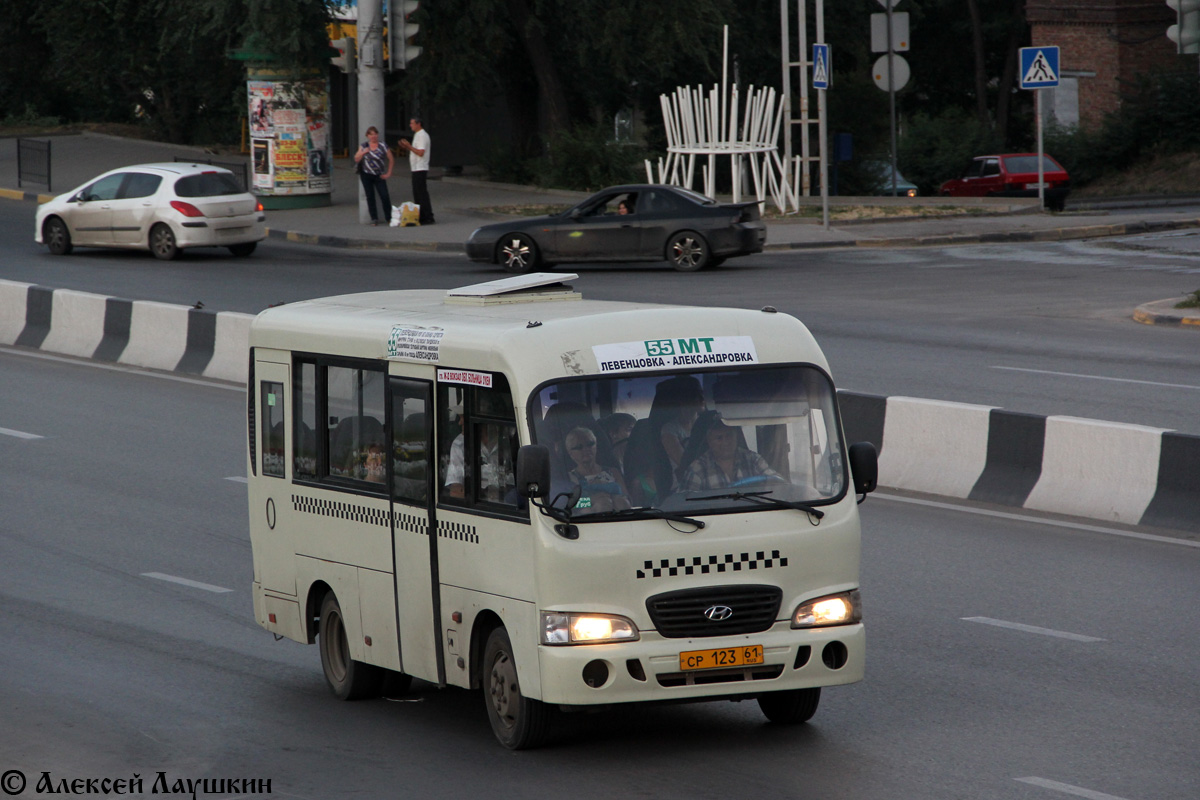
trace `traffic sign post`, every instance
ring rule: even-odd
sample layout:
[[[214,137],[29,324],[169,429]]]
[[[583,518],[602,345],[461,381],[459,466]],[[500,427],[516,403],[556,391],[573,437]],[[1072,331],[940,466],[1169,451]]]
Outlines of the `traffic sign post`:
[[[887,13],[871,14],[871,51],[886,54],[876,60],[872,68],[874,81],[879,88],[889,93],[891,153],[892,195],[896,195],[897,167],[896,92],[907,84],[910,77],[910,71],[906,60],[896,53],[909,51],[909,15],[905,12],[893,12],[894,8],[901,0],[877,0]]]
[[[826,109],[826,91],[830,86],[832,75],[830,45],[823,43],[813,43],[813,67],[812,86],[818,90],[818,127],[823,219],[823,227],[828,228],[829,222],[827,177],[828,171]]]
[[[1044,148],[1043,139],[1043,102],[1040,90],[1059,86],[1059,47],[1053,46],[1020,48],[1020,88],[1035,90],[1038,161],[1038,194],[1040,207],[1045,210]]]

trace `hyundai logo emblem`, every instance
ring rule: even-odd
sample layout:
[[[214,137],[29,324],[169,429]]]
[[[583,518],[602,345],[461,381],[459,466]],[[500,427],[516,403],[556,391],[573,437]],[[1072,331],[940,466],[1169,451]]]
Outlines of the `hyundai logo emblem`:
[[[733,614],[733,609],[727,606],[719,605],[715,605],[704,610],[703,614],[708,620],[717,622],[729,619]]]

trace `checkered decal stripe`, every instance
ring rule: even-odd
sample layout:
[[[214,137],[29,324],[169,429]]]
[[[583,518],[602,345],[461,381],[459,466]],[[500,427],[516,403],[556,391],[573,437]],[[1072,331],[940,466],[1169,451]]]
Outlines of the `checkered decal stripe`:
[[[748,553],[702,556],[695,556],[691,558],[662,559],[657,562],[646,560],[643,567],[635,572],[638,579],[650,578],[673,577],[681,575],[710,574],[717,574],[783,567],[788,566],[788,559],[781,556],[779,550],[773,550],[768,557],[765,551],[758,551],[754,554]]]
[[[424,535],[428,535],[429,529],[427,518],[410,516],[399,513],[393,513],[395,529],[417,534]]]
[[[292,495],[294,511],[384,527],[390,527],[389,511],[356,505],[350,503]]]
[[[452,522],[438,522],[438,531],[439,537],[461,541],[473,544],[479,544],[479,539],[477,529],[472,526],[464,524]]]

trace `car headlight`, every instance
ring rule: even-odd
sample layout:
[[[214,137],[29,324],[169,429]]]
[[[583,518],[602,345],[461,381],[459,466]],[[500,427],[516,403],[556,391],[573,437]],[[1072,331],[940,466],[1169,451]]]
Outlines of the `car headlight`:
[[[639,638],[638,630],[632,621],[624,617],[614,615],[575,613],[541,612],[541,643],[550,645],[594,644],[619,641],[633,641]]]
[[[792,615],[791,628],[809,628],[853,624],[862,621],[861,598],[860,591],[856,589],[846,592],[814,599],[800,604]]]

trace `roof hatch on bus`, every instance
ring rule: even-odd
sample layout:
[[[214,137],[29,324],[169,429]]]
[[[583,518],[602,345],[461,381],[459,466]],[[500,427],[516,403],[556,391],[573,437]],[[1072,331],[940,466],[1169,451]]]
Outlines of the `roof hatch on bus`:
[[[533,273],[451,289],[446,292],[445,300],[446,304],[479,305],[489,305],[562,300],[581,300],[583,296],[563,281],[578,279],[578,274]]]

